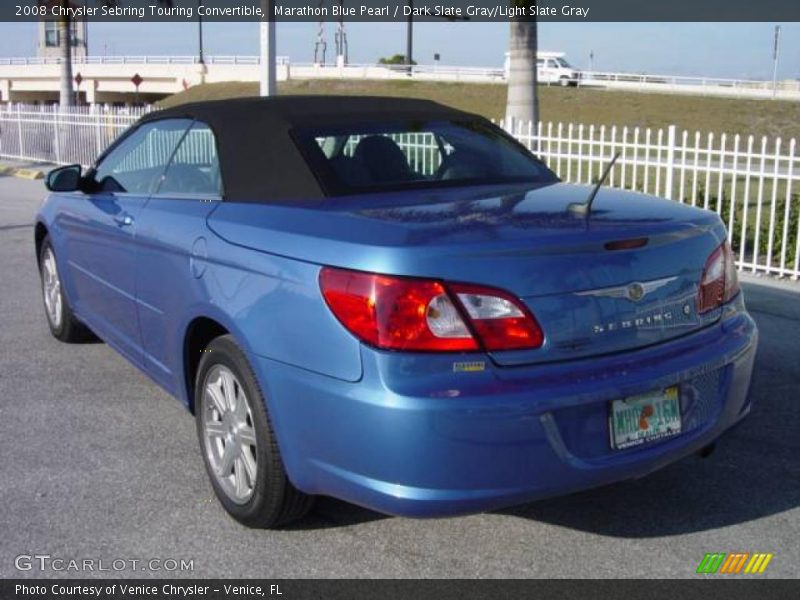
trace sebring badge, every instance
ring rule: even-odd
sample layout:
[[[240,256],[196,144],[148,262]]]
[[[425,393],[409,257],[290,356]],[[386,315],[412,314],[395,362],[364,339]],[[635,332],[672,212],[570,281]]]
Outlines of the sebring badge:
[[[594,325],[592,331],[596,334],[608,333],[620,330],[624,330],[633,328],[640,329],[651,327],[658,327],[669,324],[673,319],[673,314],[671,310],[667,310],[662,312],[650,314],[649,315],[600,324]]]
[[[633,302],[638,302],[649,293],[658,289],[677,279],[677,276],[671,277],[648,281],[649,282],[634,282],[626,285],[579,292],[574,295],[583,296],[587,296],[617,298],[625,298]]]

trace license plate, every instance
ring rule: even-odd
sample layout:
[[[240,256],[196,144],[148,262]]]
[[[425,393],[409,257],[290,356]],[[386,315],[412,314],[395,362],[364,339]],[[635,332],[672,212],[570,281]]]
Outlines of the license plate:
[[[641,395],[611,402],[611,442],[613,448],[623,449],[669,437],[679,434],[681,430],[680,406],[677,387],[671,387],[664,390],[657,390]]]

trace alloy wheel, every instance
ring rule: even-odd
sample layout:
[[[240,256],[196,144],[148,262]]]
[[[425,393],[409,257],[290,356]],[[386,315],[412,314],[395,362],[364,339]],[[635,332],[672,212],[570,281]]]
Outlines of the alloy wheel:
[[[202,426],[205,451],[212,473],[219,485],[231,501],[238,504],[244,504],[249,501],[255,490],[257,475],[257,445],[251,407],[244,389],[232,371],[226,366],[218,364],[210,369],[204,381]]]
[[[41,275],[44,300],[46,310],[48,318],[53,328],[57,330],[61,325],[63,314],[62,308],[63,304],[61,284],[54,255],[51,248],[47,247],[43,255]]]

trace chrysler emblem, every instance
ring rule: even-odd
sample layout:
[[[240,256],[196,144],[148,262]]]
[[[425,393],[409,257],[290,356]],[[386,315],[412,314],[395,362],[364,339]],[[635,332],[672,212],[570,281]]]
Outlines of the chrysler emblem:
[[[630,301],[637,302],[644,298],[647,294],[660,288],[677,279],[677,276],[670,277],[646,282],[633,282],[622,286],[577,292],[574,294],[580,296],[589,296],[619,298],[625,298]]]
[[[645,294],[644,288],[642,284],[637,282],[630,284],[627,288],[627,298],[632,301],[639,301]]]

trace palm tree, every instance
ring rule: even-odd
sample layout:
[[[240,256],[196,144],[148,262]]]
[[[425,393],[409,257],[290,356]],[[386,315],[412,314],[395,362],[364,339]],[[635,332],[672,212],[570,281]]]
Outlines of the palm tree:
[[[509,70],[506,115],[506,123],[528,121],[538,124],[539,112],[537,85],[537,50],[538,42],[536,16],[514,17],[510,23],[509,54]],[[529,15],[537,4],[537,0],[509,0],[512,7],[526,7]]]
[[[60,6],[62,15],[59,19],[59,24],[58,28],[59,36],[60,62],[61,66],[60,75],[60,96],[59,100],[60,106],[75,106],[75,99],[73,88],[72,61],[72,21],[67,10],[70,4],[70,0],[57,0]],[[116,4],[118,0],[96,0],[101,4],[107,6],[111,6]],[[157,0],[157,3],[164,6],[172,6],[172,0]]]
[[[72,71],[72,47],[71,20],[66,10],[69,5],[69,0],[59,0],[60,4],[62,17],[60,17],[58,28],[59,44],[61,64],[60,83],[60,106],[75,106],[75,101],[72,85],[73,80]]]

